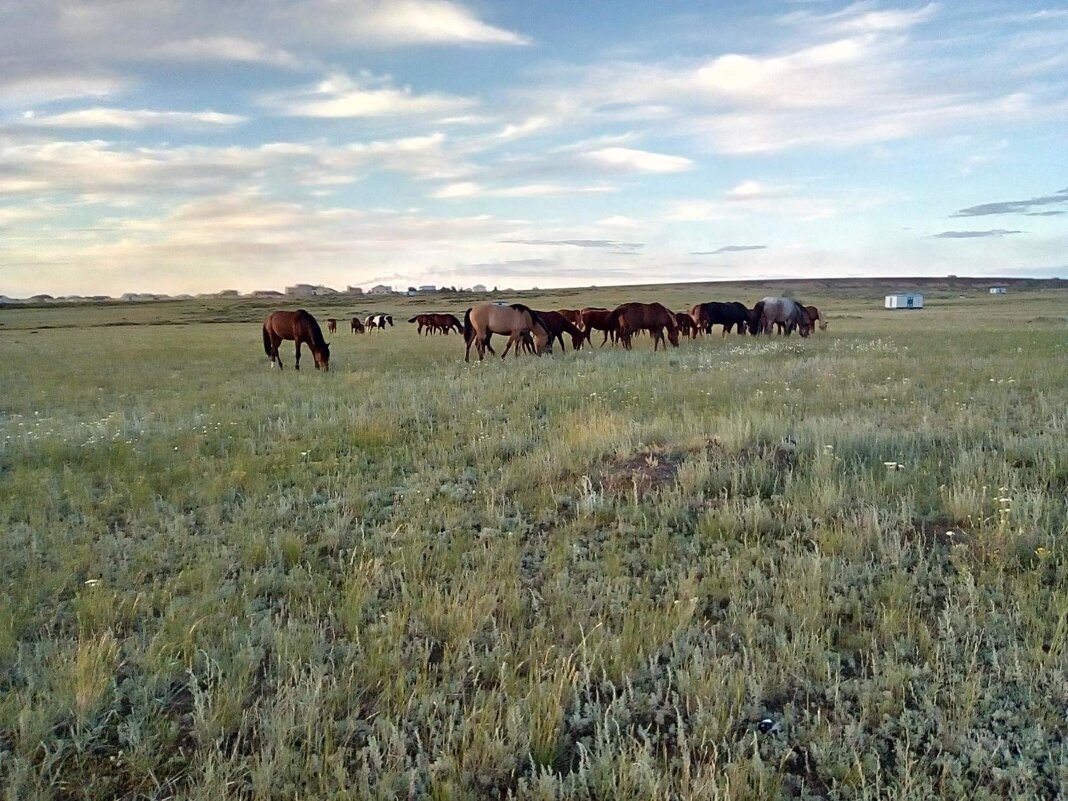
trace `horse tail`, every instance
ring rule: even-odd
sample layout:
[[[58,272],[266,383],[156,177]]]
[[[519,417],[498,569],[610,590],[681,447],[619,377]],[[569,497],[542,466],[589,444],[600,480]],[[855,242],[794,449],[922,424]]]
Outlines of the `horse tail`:
[[[610,331],[618,330],[621,318],[622,318],[624,307],[620,306],[610,312],[606,320],[606,329]]]
[[[463,321],[463,326],[462,331],[465,342],[469,341],[474,336],[474,330],[471,321],[471,313],[472,309],[468,308],[465,313]]]
[[[271,337],[266,323],[265,321],[262,327],[263,341],[265,352],[269,358],[272,354],[272,348]]]

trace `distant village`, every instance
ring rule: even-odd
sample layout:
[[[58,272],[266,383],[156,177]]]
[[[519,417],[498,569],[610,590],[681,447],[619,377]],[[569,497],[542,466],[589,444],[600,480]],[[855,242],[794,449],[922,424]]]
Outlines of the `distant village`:
[[[0,294],[0,305],[81,303],[96,302],[142,302],[215,298],[239,298],[290,299],[333,296],[343,297],[362,296],[381,296],[398,294],[410,296],[438,293],[486,293],[490,291],[485,285],[479,284],[464,288],[424,285],[401,290],[381,283],[366,290],[356,286],[347,286],[343,291],[323,285],[299,283],[285,287],[284,291],[270,290],[258,290],[243,294],[236,290],[227,290],[211,293],[170,295],[166,294],[127,292],[118,297],[102,295],[85,296],[81,295],[56,296],[41,294],[26,298],[11,298]],[[496,287],[491,291],[498,291]]]

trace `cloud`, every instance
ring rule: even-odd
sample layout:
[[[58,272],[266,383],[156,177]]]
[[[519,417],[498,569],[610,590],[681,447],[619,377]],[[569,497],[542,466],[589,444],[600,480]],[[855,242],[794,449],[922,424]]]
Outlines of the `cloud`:
[[[933,235],[933,238],[954,239],[963,239],[993,237],[1001,237],[1007,235],[1023,233],[1019,230],[992,229],[988,230],[966,231],[947,231]]]
[[[9,106],[32,106],[62,100],[90,97],[100,97],[119,93],[129,86],[129,80],[113,76],[98,76],[78,74],[39,74],[41,75],[0,77],[0,105]]]
[[[170,60],[195,62],[214,61],[256,64],[257,63],[292,68],[300,66],[300,59],[283,49],[271,47],[262,43],[237,36],[205,36],[176,41],[165,42],[146,52],[146,56]]]
[[[499,241],[510,244],[534,245],[569,246],[584,248],[631,250],[639,249],[644,247],[644,243],[621,242],[613,240],[597,239],[566,239],[560,240],[538,239],[507,239]]]
[[[768,245],[727,245],[712,251],[692,251],[689,255],[718,255],[726,253],[740,252],[766,249]]]
[[[661,154],[637,149],[618,147],[610,147],[583,153],[581,157],[599,167],[606,168],[614,172],[655,173],[675,173],[693,169],[694,161],[684,157]]]
[[[131,130],[139,130],[148,127],[171,127],[194,128],[220,126],[232,126],[245,122],[247,118],[237,115],[208,111],[200,112],[137,110],[103,107],[94,107],[49,115],[34,115],[24,118],[24,124],[36,127],[63,128],[117,128]]]
[[[1023,200],[995,202],[983,204],[962,209],[950,216],[956,217],[966,217],[1018,213],[1028,213],[1031,208],[1039,206],[1068,203],[1068,187],[1051,195],[1041,196]],[[1058,209],[1055,213],[1061,213]]]
[[[430,196],[439,199],[462,199],[474,197],[486,197],[509,198],[557,196],[561,195],[600,193],[616,191],[614,187],[606,186],[585,186],[541,183],[543,184],[529,184],[506,187],[488,188],[474,182],[463,181],[447,185],[432,192]]]
[[[475,104],[472,99],[443,94],[415,94],[410,87],[396,88],[388,85],[387,79],[366,77],[362,83],[341,74],[336,74],[325,79],[313,87],[293,91],[276,93],[262,98],[263,105],[285,116],[321,118],[357,118],[423,115],[451,111],[469,107]]]
[[[390,45],[435,44],[468,44],[529,45],[529,39],[519,34],[490,25],[480,20],[462,5],[442,0],[384,0],[380,2],[362,2],[356,1],[353,5],[353,14],[349,20],[343,20],[357,35]],[[325,4],[329,10],[334,4]]]

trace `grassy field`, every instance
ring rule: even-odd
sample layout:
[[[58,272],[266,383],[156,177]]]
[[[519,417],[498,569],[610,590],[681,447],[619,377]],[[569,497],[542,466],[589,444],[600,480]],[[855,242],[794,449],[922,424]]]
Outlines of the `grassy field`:
[[[629,353],[605,350],[465,365],[458,336],[421,338],[402,320],[421,310],[463,311],[466,298],[308,302],[318,318],[390,310],[399,327],[371,335],[333,334],[331,372],[268,370],[258,327],[271,302],[212,301],[0,309],[0,783],[6,798],[470,799],[1047,798],[1068,793],[1068,290],[1036,285],[993,298],[978,286],[929,286],[924,312],[883,312],[883,285],[860,282],[786,286],[830,315],[830,330],[808,337],[708,337],[656,355],[645,338]],[[544,308],[658,299],[680,309],[700,300],[753,300],[783,287],[753,285],[525,292],[522,301]]]

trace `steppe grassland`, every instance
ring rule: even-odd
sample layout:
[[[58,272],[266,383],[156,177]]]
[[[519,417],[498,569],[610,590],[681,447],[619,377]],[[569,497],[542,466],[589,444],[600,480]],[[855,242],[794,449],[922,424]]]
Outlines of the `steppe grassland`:
[[[458,338],[420,338],[403,322],[385,333],[353,338],[339,323],[331,373],[268,371],[257,328],[262,306],[199,303],[3,312],[0,420],[0,780],[10,798],[183,797],[515,798],[1047,797],[1068,791],[1066,512],[1068,465],[1066,292],[946,299],[921,313],[883,313],[872,298],[804,297],[831,312],[831,329],[808,339],[709,337],[666,353],[605,351],[465,366]],[[691,302],[683,288],[638,293],[621,290],[527,300],[546,307],[660,297],[679,309]],[[200,319],[254,321],[203,325],[147,325]],[[346,320],[346,309],[323,305],[313,312]],[[777,730],[762,735],[755,723],[768,716]]]

